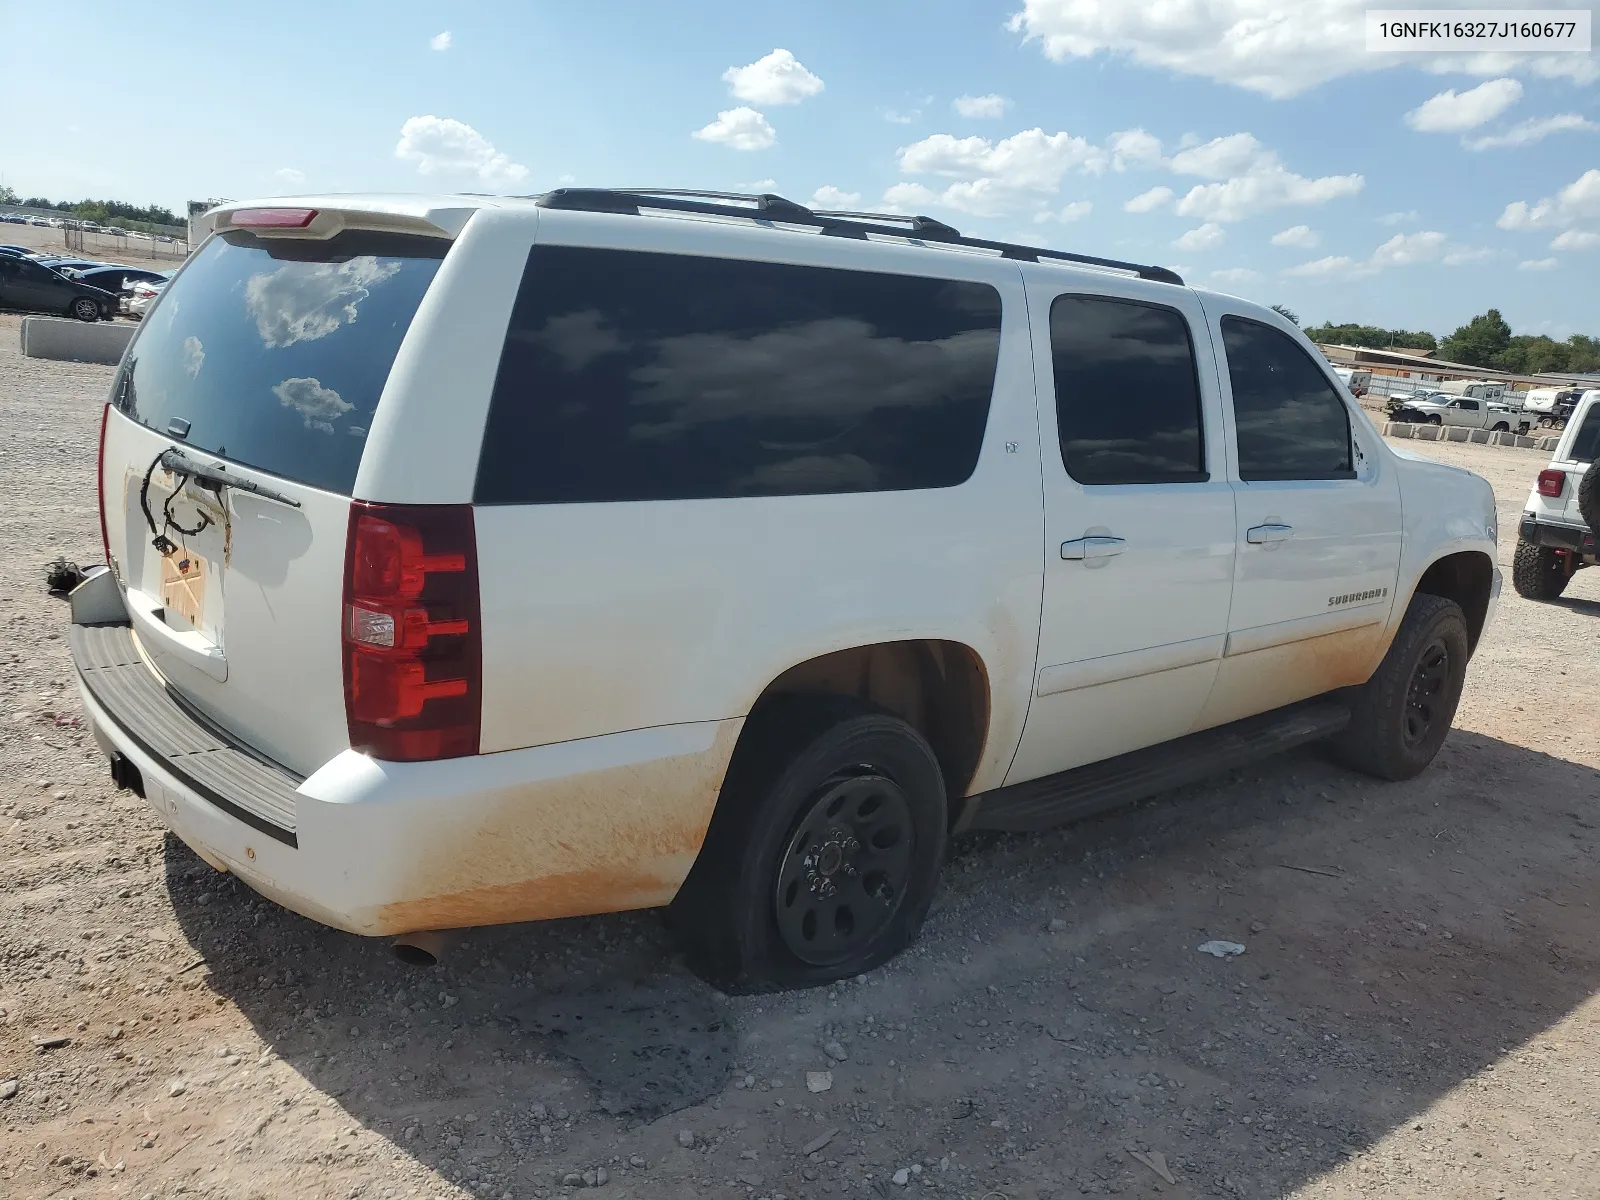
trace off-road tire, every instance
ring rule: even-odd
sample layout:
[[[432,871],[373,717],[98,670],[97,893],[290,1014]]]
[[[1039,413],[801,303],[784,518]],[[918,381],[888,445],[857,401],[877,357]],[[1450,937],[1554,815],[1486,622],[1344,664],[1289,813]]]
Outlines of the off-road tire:
[[[1367,684],[1353,691],[1351,723],[1332,741],[1335,754],[1348,767],[1386,780],[1397,781],[1414,777],[1430,764],[1448,734],[1462,689],[1469,652],[1468,626],[1461,608],[1452,600],[1419,592],[1414,595],[1384,660]],[[1419,706],[1414,693],[1414,682],[1437,672],[1438,685]],[[1427,720],[1420,721],[1420,708],[1427,707]],[[1435,657],[1441,650],[1445,657],[1441,668]]]
[[[1572,576],[1569,556],[1562,555],[1555,549],[1519,540],[1513,558],[1512,581],[1514,589],[1524,599],[1540,602],[1554,601],[1562,595]]]
[[[1593,533],[1600,539],[1600,459],[1591,464],[1582,477],[1577,488],[1577,501],[1580,514]]]
[[[946,844],[947,808],[943,774],[933,750],[917,731],[898,717],[843,696],[780,696],[751,717],[735,751],[707,836],[694,866],[669,911],[668,918],[689,966],[714,986],[731,993],[751,993],[820,986],[882,965],[917,937],[933,897]],[[780,929],[781,872],[790,862],[803,825],[812,819],[818,800],[851,776],[889,779],[907,803],[910,844],[906,867],[887,912],[873,911],[871,938],[837,961],[806,961],[789,947],[796,934],[791,914],[785,913],[785,929]]]

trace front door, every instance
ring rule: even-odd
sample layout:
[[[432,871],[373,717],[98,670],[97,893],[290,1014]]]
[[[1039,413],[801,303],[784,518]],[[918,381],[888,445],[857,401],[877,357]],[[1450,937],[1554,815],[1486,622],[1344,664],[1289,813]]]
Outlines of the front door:
[[[1118,280],[1117,295],[1065,288],[1049,266],[1025,267],[1034,339],[1046,513],[1045,569],[1039,655],[1028,719],[1008,782],[1021,782],[1185,735],[1195,725],[1214,681],[1225,642],[1234,555],[1234,497],[1226,476],[1220,394],[1203,312],[1189,291],[1167,285]]]
[[[1386,650],[1384,633],[1393,604],[1405,602],[1394,594],[1402,542],[1400,492],[1392,458],[1376,451],[1377,435],[1347,400],[1328,369],[1291,335],[1252,317],[1230,314],[1220,298],[1211,314],[1213,342],[1222,348],[1233,444],[1233,473],[1237,515],[1237,562],[1226,651],[1202,724],[1213,726],[1367,680]]]

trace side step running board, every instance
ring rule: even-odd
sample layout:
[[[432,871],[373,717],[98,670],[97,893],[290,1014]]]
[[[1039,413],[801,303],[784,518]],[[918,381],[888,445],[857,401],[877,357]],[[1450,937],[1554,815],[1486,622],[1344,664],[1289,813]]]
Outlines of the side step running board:
[[[1306,702],[1036,780],[980,794],[969,801],[955,831],[982,830],[1017,832],[1038,830],[1077,820],[1339,733],[1351,720],[1348,706],[1326,699]]]

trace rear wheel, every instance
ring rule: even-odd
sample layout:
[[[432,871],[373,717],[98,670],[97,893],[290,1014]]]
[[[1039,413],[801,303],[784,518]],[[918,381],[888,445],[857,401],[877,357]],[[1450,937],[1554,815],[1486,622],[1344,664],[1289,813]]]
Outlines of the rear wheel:
[[[918,732],[898,718],[845,698],[785,696],[752,717],[735,755],[703,848],[671,911],[671,921],[690,965],[714,985],[731,992],[757,992],[826,984],[879,966],[916,937],[931,901],[946,841],[946,800],[942,773],[934,753]]]
[[[1525,599],[1544,602],[1553,601],[1562,595],[1573,574],[1573,557],[1554,549],[1519,540],[1513,559],[1512,583],[1515,591]]]
[[[86,296],[80,296],[73,301],[69,311],[72,316],[80,320],[91,322],[100,320],[101,312],[99,304],[91,298]]]
[[[1506,422],[1499,422],[1492,427],[1492,432],[1508,432],[1510,427]]]
[[[1446,598],[1420,593],[1414,595],[1391,645],[1373,678],[1355,693],[1351,722],[1334,742],[1335,753],[1349,766],[1380,778],[1397,781],[1414,777],[1430,764],[1448,734],[1464,683],[1469,643],[1466,620],[1458,604]]]

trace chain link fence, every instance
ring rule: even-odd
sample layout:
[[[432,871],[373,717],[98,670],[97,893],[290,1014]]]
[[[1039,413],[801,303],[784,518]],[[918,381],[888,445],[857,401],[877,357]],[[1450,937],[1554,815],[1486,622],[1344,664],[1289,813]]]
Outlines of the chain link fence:
[[[64,228],[63,233],[66,246],[70,252],[97,260],[106,259],[130,264],[136,259],[155,261],[181,262],[189,253],[189,242],[164,235],[122,233],[112,230],[87,230],[80,228]]]

